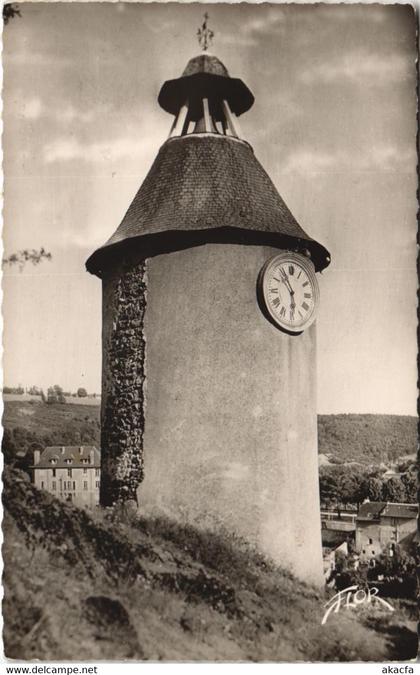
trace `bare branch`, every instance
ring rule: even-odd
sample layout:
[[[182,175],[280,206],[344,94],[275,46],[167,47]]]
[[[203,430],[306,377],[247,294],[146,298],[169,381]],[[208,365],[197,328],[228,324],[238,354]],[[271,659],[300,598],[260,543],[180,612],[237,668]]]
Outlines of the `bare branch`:
[[[3,258],[3,265],[7,265],[11,266],[18,265],[21,272],[28,261],[34,265],[38,265],[41,261],[46,260],[51,260],[53,255],[42,247],[38,250],[34,249],[25,249],[12,254],[5,258]]]

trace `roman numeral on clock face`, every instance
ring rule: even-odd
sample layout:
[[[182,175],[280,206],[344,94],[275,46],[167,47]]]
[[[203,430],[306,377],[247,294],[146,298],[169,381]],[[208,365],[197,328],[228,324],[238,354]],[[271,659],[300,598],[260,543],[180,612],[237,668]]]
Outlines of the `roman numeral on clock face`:
[[[280,316],[283,317],[285,316],[286,312],[286,310],[284,306],[283,305],[280,311]]]
[[[309,305],[305,302],[302,303],[302,307],[306,312],[309,308]]]
[[[273,306],[277,308],[280,304],[280,300],[277,296],[276,298],[274,298],[272,302]]]

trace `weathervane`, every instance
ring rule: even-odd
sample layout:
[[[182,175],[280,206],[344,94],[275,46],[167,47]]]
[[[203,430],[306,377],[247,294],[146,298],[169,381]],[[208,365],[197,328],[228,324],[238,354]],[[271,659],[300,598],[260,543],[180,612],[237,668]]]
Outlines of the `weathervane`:
[[[202,24],[198,29],[197,34],[199,44],[203,51],[207,51],[208,48],[211,44],[214,36],[214,32],[210,29],[209,29],[207,24],[209,17],[207,11],[204,15],[204,20]]]

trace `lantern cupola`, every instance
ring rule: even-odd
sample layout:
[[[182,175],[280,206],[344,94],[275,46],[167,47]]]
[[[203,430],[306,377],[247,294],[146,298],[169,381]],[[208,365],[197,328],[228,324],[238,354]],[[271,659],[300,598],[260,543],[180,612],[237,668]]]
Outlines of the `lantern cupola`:
[[[161,89],[158,100],[162,108],[175,116],[169,137],[181,136],[191,133],[216,133],[238,137],[242,137],[237,117],[250,109],[254,102],[254,97],[243,81],[237,78],[231,78],[224,64],[215,56],[205,52],[189,60],[181,77],[177,79],[166,81]]]

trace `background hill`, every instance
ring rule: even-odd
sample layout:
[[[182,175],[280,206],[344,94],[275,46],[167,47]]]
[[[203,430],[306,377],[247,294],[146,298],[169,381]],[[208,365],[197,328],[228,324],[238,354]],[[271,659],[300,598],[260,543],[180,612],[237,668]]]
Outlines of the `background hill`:
[[[391,612],[370,606],[355,612],[349,610],[331,614],[326,624],[321,625],[326,597],[267,561],[241,541],[223,532],[217,534],[180,525],[168,519],[146,519],[108,510],[89,513],[57,500],[51,495],[34,487],[23,472],[7,469],[4,473],[3,615],[5,652],[7,657],[16,659],[67,660],[112,659],[206,661],[385,661],[415,658],[418,640],[410,621],[399,611]]]
[[[338,415],[318,415],[318,433],[319,453],[328,454],[345,461],[356,461],[364,464],[373,463],[389,462],[408,455],[415,457],[417,446],[417,417],[408,416],[361,414],[342,414]]]
[[[344,415],[322,415],[318,416],[319,453],[347,462],[356,461],[365,464],[370,464],[393,461],[406,455],[412,455],[416,452],[417,434],[417,418],[408,416],[384,415],[342,414]],[[35,441],[43,445],[58,444],[94,444],[100,447],[100,405],[85,405],[78,403],[54,404],[49,405],[32,401],[6,401],[4,405],[3,425],[7,431],[7,436],[17,450],[25,451]]]

